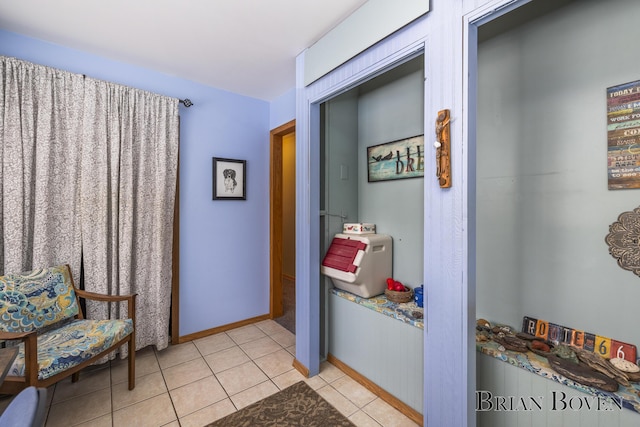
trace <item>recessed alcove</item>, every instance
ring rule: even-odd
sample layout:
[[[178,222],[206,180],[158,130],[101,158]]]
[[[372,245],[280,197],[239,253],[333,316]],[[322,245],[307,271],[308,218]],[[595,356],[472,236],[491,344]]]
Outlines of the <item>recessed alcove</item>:
[[[342,232],[343,223],[364,222],[376,224],[377,233],[391,235],[393,240],[393,277],[411,288],[421,286],[424,276],[423,261],[424,233],[424,178],[397,179],[381,182],[368,182],[367,147],[404,139],[424,134],[424,55],[418,54],[320,104],[320,253],[323,257],[334,234]],[[421,419],[423,400],[423,329],[388,316],[329,291],[334,287],[329,278],[322,276],[320,280],[321,290],[321,354],[338,360],[404,404],[417,420]],[[384,367],[394,365],[391,372]],[[422,163],[431,160],[422,157]],[[398,366],[397,360],[402,360],[402,366]]]
[[[593,1],[544,2],[534,1],[479,28],[476,133],[476,316],[520,329],[523,316],[529,316],[638,345],[640,336],[633,317],[640,294],[639,277],[618,267],[604,240],[609,226],[622,213],[638,206],[638,190],[607,190],[607,127],[606,88],[640,79],[640,58],[624,53],[634,49],[635,18],[640,12],[640,3],[627,1],[606,3]],[[552,390],[568,391],[565,387],[481,354],[477,354],[477,389],[504,395],[528,396],[533,393],[548,396]],[[533,425],[583,425],[588,416],[593,425],[634,425],[640,422],[640,415],[627,409],[607,414],[552,412],[546,409],[538,412],[483,412],[478,414],[478,426],[510,425],[527,422]]]

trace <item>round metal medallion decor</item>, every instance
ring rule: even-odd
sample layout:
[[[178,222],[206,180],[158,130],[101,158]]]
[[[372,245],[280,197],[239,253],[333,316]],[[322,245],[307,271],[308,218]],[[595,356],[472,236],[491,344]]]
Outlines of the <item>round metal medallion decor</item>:
[[[640,206],[632,211],[624,212],[620,214],[617,221],[610,225],[609,230],[609,234],[604,238],[609,247],[609,251],[612,256],[617,259],[618,264],[621,268],[631,271],[640,277]]]

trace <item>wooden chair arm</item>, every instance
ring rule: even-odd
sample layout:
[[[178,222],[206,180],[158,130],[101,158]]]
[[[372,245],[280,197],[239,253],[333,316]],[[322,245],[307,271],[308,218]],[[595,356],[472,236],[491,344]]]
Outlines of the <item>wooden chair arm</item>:
[[[116,302],[127,301],[128,312],[129,318],[133,319],[134,329],[135,327],[135,322],[136,300],[137,294],[125,295],[109,295],[90,292],[84,290],[76,289],[76,293],[77,297],[82,298],[89,299],[97,301],[110,302]]]
[[[79,297],[99,301],[113,302],[122,301],[130,301],[135,298],[138,294],[126,295],[109,295],[90,292],[84,290],[76,289],[75,291]]]
[[[24,375],[31,385],[36,383],[39,369],[37,354],[38,351],[37,346],[37,330],[33,330],[28,332],[12,332],[0,331],[0,339],[5,340],[20,340],[24,342],[25,368],[25,373]]]
[[[33,331],[25,332],[12,332],[0,331],[0,340],[23,340],[31,334],[37,334],[37,330],[31,330]]]

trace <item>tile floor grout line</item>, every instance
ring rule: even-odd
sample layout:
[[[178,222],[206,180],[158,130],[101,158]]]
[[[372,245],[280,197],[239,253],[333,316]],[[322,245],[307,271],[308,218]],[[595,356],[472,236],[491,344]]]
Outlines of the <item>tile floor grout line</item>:
[[[272,386],[276,393],[282,390],[278,385],[276,379],[285,375],[289,375],[277,381],[282,383],[284,388],[286,388],[286,384],[296,376],[289,373],[296,370],[292,367],[284,372],[279,372],[279,370],[284,367],[280,365],[281,360],[279,356],[274,356],[272,360],[267,360],[261,365],[265,367],[265,370],[256,362],[259,360],[279,352],[284,349],[286,353],[282,354],[288,357],[292,355],[295,359],[295,355],[288,351],[285,346],[273,338],[277,334],[286,332],[292,333],[272,319],[263,322],[258,326],[257,324],[253,325],[263,334],[260,338],[255,338],[246,342],[239,344],[225,332],[222,332],[229,341],[224,341],[221,346],[232,344],[232,347],[222,348],[206,355],[205,355],[203,350],[196,345],[195,340],[191,342],[195,348],[198,356],[190,360],[184,360],[182,355],[187,355],[187,358],[193,355],[192,350],[185,348],[181,350],[177,349],[177,353],[172,353],[170,360],[175,361],[179,360],[181,362],[163,369],[160,363],[160,353],[153,345],[152,351],[149,355],[155,357],[154,361],[161,375],[165,390],[158,395],[152,396],[138,402],[130,404],[118,410],[121,410],[157,397],[166,393],[170,400],[173,411],[173,421],[162,424],[157,424],[164,427],[175,426],[181,426],[188,425],[183,420],[187,417],[193,416],[197,413],[227,400],[232,404],[226,410],[234,408],[234,413],[242,409],[238,408],[232,399],[232,397],[221,383],[217,373],[213,372],[214,367],[208,363],[206,357],[237,346],[241,353],[249,359],[245,363],[252,362],[253,366],[257,368],[256,372],[258,372],[267,378],[254,385],[237,392],[233,396],[243,393],[256,387],[262,387],[254,391],[258,393],[268,391]],[[207,369],[202,371],[206,373],[204,378],[208,378],[210,373],[220,386],[225,396],[217,401],[184,415],[180,418],[177,411],[174,400],[169,389],[168,378],[165,371],[174,367],[190,362],[194,362],[199,359],[198,365],[203,362],[206,364]],[[352,400],[335,386],[337,382],[346,375],[346,374],[329,362],[324,361],[326,364],[325,369],[321,369],[326,376],[324,377],[319,374],[311,378],[307,378],[303,376],[302,380],[306,382],[312,381],[314,384],[318,384],[320,380],[324,385],[323,387],[319,387],[318,390],[329,385],[330,388],[326,389],[340,401],[344,398],[344,402],[348,402],[355,407],[355,412],[350,414],[348,418],[354,417],[359,412],[363,413],[357,416],[362,420],[366,420],[365,415],[373,425],[385,427],[385,425],[380,421],[378,417],[365,411],[365,408],[369,407],[369,410],[375,409],[373,413],[378,414],[376,413],[382,410],[386,411],[387,409],[371,406],[376,400],[379,400],[379,396],[375,396],[374,400],[366,403],[361,407],[360,405]],[[251,357],[247,351],[241,346],[263,338],[268,337],[273,341],[277,343],[277,346],[274,346],[275,350],[256,357]],[[116,366],[109,361],[105,369],[108,369],[109,379],[108,378],[109,393],[111,402],[110,413],[104,415],[106,422],[106,416],[110,417],[110,421],[109,426],[116,427],[116,421],[114,414],[118,411],[114,411],[115,396],[116,398],[114,387],[121,383],[115,384],[113,374]],[[53,406],[53,399],[55,394],[62,392],[66,394],[68,390],[57,387],[60,384],[54,384],[52,387],[52,394],[50,402],[47,409],[47,421],[52,425],[57,421],[54,419],[49,419],[51,414],[51,409]],[[343,386],[345,393],[351,392],[356,398],[358,397],[357,390],[352,390],[344,384],[340,384]],[[218,346],[217,341],[212,341],[209,343],[203,343],[203,345],[211,345],[208,348],[215,348]],[[202,377],[198,379],[194,380],[189,379],[189,383],[180,386],[183,387],[203,379]],[[103,417],[104,416],[99,416],[83,422],[91,424],[91,422]],[[155,372],[148,373],[135,379],[138,380],[152,374],[154,374],[158,371],[153,371]],[[267,373],[269,366],[274,367],[272,376]],[[288,342],[291,338],[283,335],[282,340],[284,342]],[[258,345],[254,348],[256,349],[255,353],[258,354],[262,351]],[[73,399],[87,395],[83,393],[73,397]],[[196,377],[195,372],[192,376],[189,372],[188,368],[185,372],[190,376]],[[176,378],[177,384],[185,379],[180,380],[180,375]],[[250,393],[246,395],[249,399],[253,399],[253,395]],[[232,381],[232,375],[227,377],[227,381]],[[208,409],[212,413],[217,413],[217,410]],[[118,378],[120,378],[121,370],[118,368]],[[255,401],[243,406],[244,407],[255,403]],[[267,346],[271,348],[272,343],[268,343]],[[204,412],[199,417],[205,416],[206,412]],[[181,355],[174,358],[173,354]],[[247,338],[240,338],[240,342]],[[199,418],[196,416],[191,422]],[[128,401],[129,400],[123,398],[127,396],[119,396]],[[311,379],[317,377],[317,381]],[[331,373],[326,373],[328,369]],[[157,379],[152,381],[157,383]],[[202,347],[204,350],[208,347]],[[200,367],[198,367],[198,371],[200,372]],[[228,371],[226,369],[220,372]],[[380,420],[387,419],[383,417]],[[342,375],[335,377],[339,374],[343,374]],[[408,423],[409,426],[414,424]],[[294,340],[295,338],[295,334],[293,334]],[[337,369],[335,372],[333,368]],[[93,390],[94,392],[100,390]],[[61,402],[67,401],[66,399]],[[152,362],[150,359],[148,362]],[[260,400],[259,398],[256,402]]]
[[[250,359],[265,376],[270,380],[272,380],[272,377],[265,371],[256,363],[255,364],[256,359],[250,358],[252,357],[247,354],[247,355]],[[286,350],[280,344],[276,342],[280,347],[280,349],[270,353],[268,353],[262,356],[258,357],[258,359],[264,357],[269,356],[267,355],[273,354],[281,350],[285,350],[286,353]],[[274,382],[274,384],[278,390],[280,388]]]
[[[237,411],[239,410],[231,398],[231,396],[222,384],[217,376],[205,358],[205,356],[200,349],[194,342],[194,346],[200,355],[200,359],[204,362],[213,377],[221,387],[226,397],[223,398],[204,407],[184,415],[183,417],[179,417],[173,399],[164,375],[164,370],[160,369],[167,388],[167,392],[172,403],[173,408],[176,415],[176,420],[180,424],[180,418],[184,418],[197,412],[228,399]],[[165,368],[165,369],[169,369],[179,365],[191,362],[198,359],[193,359]],[[173,390],[189,385],[204,378],[200,378],[189,383],[182,385]],[[241,348],[231,337],[229,337],[235,345],[233,346]],[[209,353],[212,354],[227,350],[228,348]],[[225,331],[223,333],[228,336]]]
[[[271,335],[258,326],[255,327],[262,332],[265,336],[258,339],[269,338],[279,346],[279,349],[261,356],[254,358],[246,352],[242,345],[252,341],[240,344],[231,337],[230,338],[235,344],[235,346],[247,356],[249,361],[244,363],[250,363],[257,367],[260,372],[264,374],[267,379],[259,383],[237,392],[231,395],[225,388],[213,372],[214,376],[221,385],[235,409],[238,411],[242,408],[238,408],[235,402],[233,401],[232,396],[235,396],[252,388],[263,384],[269,382],[279,391],[281,390],[273,380],[273,378],[256,363],[257,359],[267,356],[281,350],[286,350],[280,343],[273,339]],[[238,366],[234,366],[219,372],[224,372]]]
[[[169,389],[169,385],[167,383],[165,373],[160,364],[156,348],[155,349],[155,345],[153,349],[154,351],[154,356],[158,365],[166,390],[168,396],[172,406],[173,411],[178,422],[180,425],[178,413],[175,406],[174,400]],[[114,422],[113,415],[112,416],[112,423]],[[200,350],[194,345],[198,351]],[[182,362],[185,363],[187,362]],[[135,402],[138,403],[140,402]]]

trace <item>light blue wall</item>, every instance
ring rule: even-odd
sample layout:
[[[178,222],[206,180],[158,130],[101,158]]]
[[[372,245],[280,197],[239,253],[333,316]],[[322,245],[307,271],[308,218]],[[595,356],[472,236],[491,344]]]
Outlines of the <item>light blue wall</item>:
[[[361,87],[358,105],[358,151],[360,156],[358,204],[362,221],[375,223],[378,233],[391,235],[393,239],[393,278],[412,288],[420,286],[424,280],[423,256],[424,236],[424,180],[429,178],[415,178],[369,183],[367,167],[367,147],[424,134],[424,56],[420,56],[390,71]],[[432,159],[423,159],[423,163]]]
[[[326,210],[334,215],[349,214],[343,222],[364,222],[376,224],[378,233],[391,235],[393,239],[393,277],[412,288],[422,285],[424,269],[422,264],[424,236],[424,178],[418,178],[369,183],[367,167],[367,147],[424,134],[424,98],[423,67],[424,57],[420,56],[389,71],[380,76],[326,102],[326,120],[327,167],[328,203]],[[326,230],[328,240],[337,232],[342,232],[342,219],[330,215],[325,221],[331,225]]]
[[[361,222],[365,220],[360,215],[358,204],[358,167],[359,163],[358,156],[358,104],[357,91],[353,90],[346,93],[327,102],[324,106],[325,110],[323,127],[325,137],[323,159],[326,163],[322,164],[325,174],[323,182],[325,190],[324,210],[328,213],[324,220],[325,226],[323,230],[325,246],[322,255],[326,253],[330,243],[336,233],[342,233],[344,222]]]
[[[424,331],[420,328],[348,300],[332,293],[328,294],[329,315],[329,353],[378,386],[418,412],[423,414],[423,353]]]
[[[637,189],[607,190],[607,141],[606,88],[639,79],[640,61],[637,56],[624,54],[635,49],[634,21],[640,12],[640,4],[634,1],[602,2],[591,0],[578,2],[482,43],[478,51],[477,228],[477,316],[519,327],[525,315],[639,345],[640,334],[633,320],[640,294],[638,276],[620,268],[610,254],[604,238],[619,214],[637,208],[640,193]],[[479,413],[478,426],[545,425],[582,426],[637,426],[640,416],[631,410],[625,409],[608,414],[586,411],[544,412],[536,414]],[[548,390],[559,389],[560,385],[481,354],[478,359],[478,389],[491,391],[497,395],[549,395]],[[610,43],[614,28],[616,43]]]
[[[195,105],[188,109],[181,107],[180,199],[180,335],[185,335],[265,314],[269,312],[269,245],[268,224],[270,103],[242,96],[161,73],[115,61],[5,31],[0,31],[0,54],[87,75],[96,78],[139,88],[169,96],[191,99]],[[247,160],[247,201],[212,201],[212,156]],[[293,119],[290,93],[279,100],[274,116],[285,122]]]
[[[276,128],[283,124],[287,123],[295,118],[295,99],[296,93],[295,88],[293,88],[274,99],[270,104],[270,129]]]
[[[640,58],[625,53],[635,49],[634,20],[640,13],[640,2],[628,1],[604,4],[598,1],[581,1],[481,44],[479,50],[477,228],[477,316],[519,327],[524,315],[640,345],[640,332],[630,317],[640,299],[639,277],[620,268],[610,254],[604,238],[619,214],[637,208],[640,190],[632,189],[611,191],[607,189],[607,151],[606,88],[639,79]],[[616,42],[612,44],[609,38],[612,28],[616,28]]]

